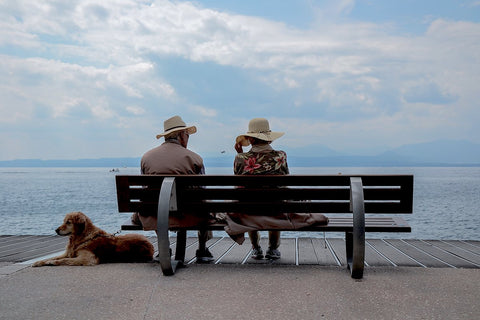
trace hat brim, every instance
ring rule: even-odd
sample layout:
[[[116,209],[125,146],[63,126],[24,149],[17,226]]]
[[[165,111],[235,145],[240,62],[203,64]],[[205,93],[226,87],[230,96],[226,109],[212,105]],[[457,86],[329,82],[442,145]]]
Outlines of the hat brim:
[[[194,126],[190,126],[186,127],[180,127],[172,129],[160,134],[156,135],[157,140],[158,139],[162,137],[166,136],[177,131],[180,131],[187,130],[187,131],[189,135],[193,134],[197,132],[197,128]]]
[[[284,135],[284,132],[268,132],[264,133],[248,133],[241,135],[239,135],[236,139],[236,143],[240,143],[242,146],[246,146],[250,145],[250,143],[247,137],[252,137],[267,142],[271,142],[279,138]]]

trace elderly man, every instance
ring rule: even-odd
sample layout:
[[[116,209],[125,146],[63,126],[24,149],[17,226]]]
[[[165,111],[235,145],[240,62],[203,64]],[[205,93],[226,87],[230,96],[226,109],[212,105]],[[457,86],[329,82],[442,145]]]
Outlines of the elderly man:
[[[190,135],[196,133],[197,130],[195,126],[187,126],[180,116],[175,116],[164,121],[164,132],[156,136],[157,139],[164,137],[166,141],[159,146],[146,152],[141,159],[141,174],[204,174],[205,171],[202,158],[197,154],[187,149],[188,141]],[[196,252],[197,262],[203,263],[213,261],[213,257],[206,246],[206,243],[211,236],[211,232],[203,231],[198,231],[199,243],[199,247]],[[156,216],[142,216],[138,214],[134,214],[131,219],[135,223],[141,223],[144,230],[156,230],[157,221]]]

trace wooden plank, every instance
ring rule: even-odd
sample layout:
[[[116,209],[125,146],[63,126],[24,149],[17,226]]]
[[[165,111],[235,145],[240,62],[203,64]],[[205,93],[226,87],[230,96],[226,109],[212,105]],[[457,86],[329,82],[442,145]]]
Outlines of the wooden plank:
[[[232,175],[166,175],[116,175],[119,186],[128,185],[142,186],[153,185],[158,187],[162,184],[160,178],[169,176],[174,177],[178,180],[178,184],[182,186],[196,184],[206,186],[237,186],[276,185],[309,186],[349,186],[350,181],[350,177],[361,177],[363,181],[363,186],[395,186],[406,187],[413,184],[413,175],[406,174],[392,174],[366,175],[362,174],[358,175],[353,174],[345,175],[282,175],[240,175],[236,176]]]
[[[30,235],[28,236],[16,236],[12,239],[2,245],[1,248],[4,253],[14,250],[22,250],[22,248],[27,248],[33,244],[37,242],[45,241],[47,239],[54,236],[40,236]]]
[[[471,244],[470,241],[460,240],[448,240],[448,243],[451,245],[461,249],[472,253],[478,255],[480,255],[480,248],[478,248]]]
[[[463,242],[469,245],[470,245],[470,250],[475,253],[478,254],[480,254],[480,241],[467,240],[463,241]]]
[[[452,254],[451,253],[440,248],[436,245],[440,241],[430,241],[430,242],[419,240],[404,240],[425,252],[433,256],[447,264],[459,268],[472,268],[476,266],[474,264],[464,259]]]
[[[1,258],[16,256],[15,261],[29,255],[33,252],[36,251],[40,253],[45,252],[56,252],[53,250],[58,250],[58,248],[65,248],[66,244],[68,240],[68,237],[52,236],[35,236],[31,237],[25,238],[15,243],[11,244],[4,248],[1,252]]]
[[[406,255],[402,252],[396,249],[395,247],[381,239],[368,239],[367,243],[383,254],[385,257],[398,266],[410,266],[415,267],[422,266],[418,262]]]
[[[121,230],[131,230],[129,231],[138,230],[143,231],[143,227],[141,225],[135,224],[132,221],[130,217],[124,221],[121,225]]]
[[[393,266],[392,262],[389,261],[386,257],[381,254],[370,245],[369,245],[368,241],[366,241],[365,252],[365,261],[366,265],[371,266]]]
[[[448,242],[449,244],[464,250],[470,252],[474,254],[480,255],[480,248],[476,248],[475,246],[471,244],[467,241],[459,240],[448,240]]]
[[[319,264],[319,261],[316,254],[312,239],[310,238],[299,238],[297,239],[298,245],[298,264],[300,265]]]
[[[23,250],[20,252],[15,252],[6,256],[2,257],[1,261],[19,262],[28,260],[57,252],[61,252],[64,251],[68,238],[62,238],[58,237],[57,239],[49,241],[44,245],[32,245],[31,249]],[[58,241],[62,239],[64,241]]]
[[[451,241],[433,240],[429,240],[425,242],[427,242],[444,250],[452,254],[468,261],[477,267],[480,267],[480,255],[478,255],[469,251],[459,247],[452,244]]]
[[[479,248],[480,250],[480,240],[464,240],[467,242]]]
[[[472,253],[474,254],[480,254],[480,252],[478,253],[476,251],[476,247],[465,241],[461,240],[448,240],[448,243],[453,246]]]
[[[281,243],[279,248],[278,249],[281,253],[281,258],[277,260],[273,260],[272,263],[277,264],[296,264],[296,251],[297,253],[296,244],[296,239],[292,238],[281,238]],[[267,248],[268,250],[268,245]],[[266,250],[265,253],[266,255]]]
[[[338,264],[336,260],[333,256],[328,246],[326,248],[324,239],[315,238],[311,238],[311,239],[317,260],[319,265],[330,266],[337,266]]]
[[[384,240],[399,250],[410,257],[418,262],[422,265],[426,267],[433,267],[442,268],[449,267],[449,265],[443,262],[436,258],[426,254],[413,245],[405,241],[405,240],[393,239]]]
[[[333,251],[333,252],[343,267],[346,265],[346,255],[345,240],[343,239],[328,239],[327,237],[327,242],[330,246]]]
[[[227,237],[223,237],[213,244],[213,245],[209,246],[209,250],[212,254],[215,260],[215,263],[220,263],[221,259],[221,258],[235,243],[231,238]]]
[[[236,243],[235,244],[226,255],[225,254],[219,262],[219,263],[224,264],[242,264],[249,254],[251,249],[251,245],[249,239],[247,238],[244,243],[240,245]]]
[[[25,239],[30,238],[35,236],[33,235],[2,235],[4,236],[0,236],[0,250],[5,247],[12,244],[12,243],[16,243]]]

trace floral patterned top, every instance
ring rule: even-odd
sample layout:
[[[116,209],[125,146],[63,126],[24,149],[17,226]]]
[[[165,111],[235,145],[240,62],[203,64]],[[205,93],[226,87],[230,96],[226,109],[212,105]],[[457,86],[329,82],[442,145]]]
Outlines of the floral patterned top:
[[[263,150],[260,152],[256,151],[254,146],[251,151],[237,154],[234,163],[234,174],[239,175],[260,175],[264,174],[283,175],[289,174],[286,152],[280,151],[273,150],[270,146],[267,150]]]

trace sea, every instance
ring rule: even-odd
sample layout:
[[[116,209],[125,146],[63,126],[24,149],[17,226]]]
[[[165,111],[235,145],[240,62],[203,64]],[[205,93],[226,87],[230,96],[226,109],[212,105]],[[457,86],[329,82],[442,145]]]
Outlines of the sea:
[[[116,200],[115,174],[139,174],[139,168],[71,167],[25,168],[0,168],[0,235],[54,235],[57,227],[61,224],[66,213],[73,211],[81,211],[88,215],[97,226],[111,233],[119,232],[120,224],[129,217],[129,213],[119,213]],[[340,168],[328,167],[292,167],[289,173],[294,174],[414,174],[414,214],[402,215],[412,227],[412,233],[368,233],[367,238],[435,239],[456,240],[480,240],[480,167],[344,167]],[[282,237],[323,237],[323,233],[301,232],[282,232]],[[232,168],[220,167],[207,169],[207,174],[232,174]],[[228,236],[223,231],[216,231],[216,236]],[[343,234],[333,235],[329,232],[328,237],[343,237]]]

